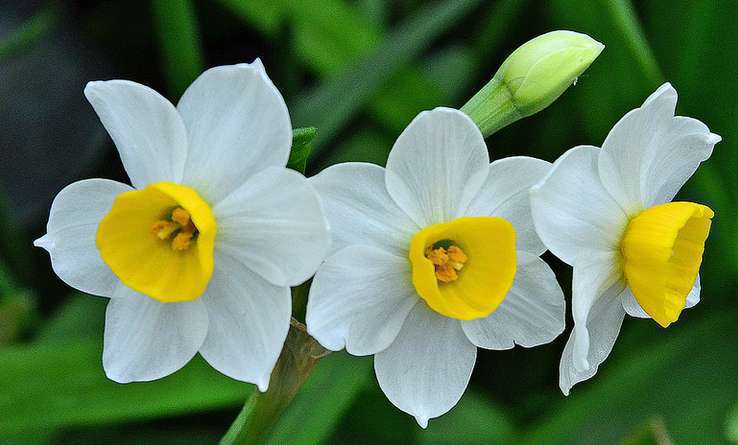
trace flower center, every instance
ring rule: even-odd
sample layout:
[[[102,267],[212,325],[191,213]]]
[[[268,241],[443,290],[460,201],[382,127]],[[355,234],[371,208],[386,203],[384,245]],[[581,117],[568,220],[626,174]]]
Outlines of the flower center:
[[[463,250],[450,240],[442,240],[427,248],[425,252],[425,257],[433,263],[437,280],[446,283],[455,281],[459,278],[459,273],[468,259]]]
[[[116,198],[109,213],[102,219],[98,227],[96,243],[102,259],[125,285],[160,302],[172,302],[194,300],[204,293],[214,268],[213,259],[216,223],[209,205],[191,188],[173,183],[161,182],[150,185],[143,189],[121,193]]]
[[[468,320],[485,317],[495,310],[504,299],[512,284],[516,268],[515,233],[513,226],[505,219],[494,217],[463,217],[447,223],[431,225],[416,233],[410,242],[409,257],[412,268],[412,281],[418,295],[434,310],[442,315],[457,319]]]
[[[648,208],[634,217],[629,223],[620,245],[623,261],[623,268],[626,282],[642,309],[652,317],[656,322],[665,327],[677,320],[686,303],[686,299],[694,284],[701,265],[705,242],[708,236],[714,212],[706,206],[687,202],[672,202]]]
[[[171,213],[167,219],[158,220],[152,225],[151,232],[158,238],[163,241],[169,241],[171,249],[178,251],[182,251],[187,250],[196,239],[199,232],[191,219],[190,213],[181,207],[177,207]]]

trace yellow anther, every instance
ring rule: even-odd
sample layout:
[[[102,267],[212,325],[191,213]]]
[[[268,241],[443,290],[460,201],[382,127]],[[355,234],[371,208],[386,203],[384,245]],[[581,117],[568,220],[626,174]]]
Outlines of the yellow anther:
[[[194,240],[197,233],[197,229],[192,222],[190,213],[182,207],[176,207],[171,214],[171,220],[160,220],[155,222],[152,227],[152,231],[159,239],[164,240],[171,239],[171,248],[176,251],[183,251],[188,249]]]
[[[158,220],[152,227],[152,233],[162,240],[168,239],[175,231],[179,229],[179,225],[170,221]]]
[[[448,248],[447,252],[449,259],[449,263],[457,270],[461,270],[468,259],[467,255],[457,246],[453,245]]]
[[[176,251],[183,251],[189,248],[192,242],[193,236],[193,232],[180,231],[174,238],[171,243],[171,248]]]
[[[434,248],[431,246],[426,249],[425,256],[433,263],[437,280],[444,283],[452,282],[458,279],[458,272],[462,269],[468,258],[461,248],[452,244],[447,249],[443,247]]]
[[[426,251],[425,256],[436,266],[440,266],[445,265],[448,261],[448,256],[445,249],[442,247],[435,249],[428,247]]]
[[[171,220],[176,223],[183,227],[189,225],[191,218],[189,212],[179,206],[178,208],[174,209],[171,216]]]
[[[458,280],[458,274],[455,268],[454,268],[449,264],[444,265],[438,266],[435,269],[435,274],[438,281],[445,283],[449,283]]]

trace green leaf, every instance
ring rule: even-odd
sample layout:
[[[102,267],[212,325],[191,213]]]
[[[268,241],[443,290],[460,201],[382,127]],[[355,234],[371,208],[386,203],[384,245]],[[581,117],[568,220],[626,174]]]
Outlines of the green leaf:
[[[662,419],[658,418],[654,418],[649,421],[643,426],[629,435],[621,441],[621,445],[672,445],[673,443],[666,428]]]
[[[515,428],[509,415],[479,394],[467,390],[460,402],[448,413],[430,422],[428,428],[419,432],[419,444],[437,445],[446,444],[451,445],[498,444],[511,442]]]
[[[243,2],[236,0],[220,0],[221,3],[246,22],[273,38],[278,33],[280,21],[287,21],[294,30],[294,50],[303,63],[321,77],[332,78],[340,74],[366,56],[384,40],[383,30],[375,21],[367,17],[349,3],[338,0],[305,0],[300,2],[261,0]],[[448,101],[419,70],[407,67],[400,70],[376,95],[370,103],[371,114],[384,125],[396,132],[400,131],[417,112]]]
[[[104,375],[101,363],[102,348],[98,340],[83,340],[64,344],[55,342],[28,346],[10,347],[0,351],[0,425],[0,435],[27,430],[44,430],[53,428],[116,423],[136,420],[176,416],[176,415],[236,406],[241,403],[252,390],[252,386],[232,380],[220,374],[198,357],[183,369],[170,376],[155,382],[121,385],[108,380]]]
[[[726,420],[725,432],[727,440],[732,443],[738,443],[738,403],[730,410]]]
[[[271,444],[322,444],[330,435],[341,420],[342,416],[356,400],[361,391],[372,381],[372,364],[370,358],[349,356],[345,353],[333,353],[320,360],[314,371],[288,408],[284,412],[264,443]]]
[[[626,338],[619,339],[612,354],[592,379],[575,387],[568,398],[562,398],[558,405],[551,406],[546,420],[528,430],[520,443],[574,444],[615,443],[643,424],[646,419],[661,418],[675,443],[720,443],[724,441],[725,414],[738,397],[738,389],[735,384],[738,373],[738,361],[733,359],[738,336],[736,313],[727,311],[696,323],[692,319],[666,331],[653,326],[647,338],[653,339],[656,334],[662,336],[657,343],[633,342]]]
[[[605,49],[594,64],[576,86],[581,102],[580,110],[584,110],[581,121],[587,131],[587,139],[597,145],[602,140],[618,118],[631,109],[639,106],[646,97],[657,88],[663,79],[651,49],[643,36],[643,32],[628,0],[553,0],[545,3],[555,28],[571,29],[588,34],[605,45]],[[594,113],[589,110],[595,105],[607,113]],[[577,13],[571,14],[574,9]]]
[[[108,299],[74,291],[52,317],[40,326],[36,334],[35,341],[39,343],[49,344],[53,342],[67,343],[71,341],[99,339],[104,333],[105,311]]]
[[[251,24],[262,32],[272,35],[278,32],[280,24],[288,14],[288,9],[285,1],[274,1],[262,0],[254,1],[232,0],[221,0],[219,1],[239,18]]]
[[[362,60],[340,75],[328,81],[309,94],[299,99],[292,108],[292,119],[299,124],[312,124],[321,129],[320,135],[316,138],[314,150],[315,154],[319,154],[324,146],[372,97],[400,68],[412,60],[446,29],[460,19],[473,7],[479,3],[477,0],[449,0],[424,8],[397,27],[386,40]]]
[[[196,77],[203,71],[204,67],[200,38],[193,4],[191,0],[153,0],[152,5],[153,14],[157,29],[162,56],[164,60],[165,74],[170,91],[178,97]]]
[[[370,128],[359,130],[337,146],[335,150],[332,150],[318,160],[316,168],[319,171],[332,165],[343,162],[368,162],[380,165],[385,165],[390,150],[392,146],[392,138],[386,136],[378,130]]]
[[[18,29],[9,36],[4,39],[0,40],[0,60],[14,55],[28,49],[34,45],[41,39],[47,36],[54,28],[60,17],[56,5],[49,5],[42,9],[18,27]]]
[[[308,127],[304,128],[298,128],[293,130],[293,136],[291,149],[287,167],[304,174],[305,172],[306,163],[311,151],[311,144],[317,133],[317,129],[314,127]]]

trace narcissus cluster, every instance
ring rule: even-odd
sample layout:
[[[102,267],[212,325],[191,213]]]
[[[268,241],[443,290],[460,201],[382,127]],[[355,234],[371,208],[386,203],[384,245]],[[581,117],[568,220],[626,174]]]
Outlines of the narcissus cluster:
[[[394,405],[415,417],[422,427],[454,406],[463,395],[473,370],[478,348],[498,350],[547,344],[565,330],[565,297],[551,269],[540,257],[547,249],[573,268],[572,315],[575,323],[560,363],[560,388],[567,395],[574,384],[592,377],[611,351],[626,313],[667,326],[700,300],[699,270],[714,211],[704,205],[671,200],[721,139],[696,119],[674,116],[678,93],[667,83],[616,123],[601,147],[576,146],[552,163],[524,156],[490,160],[484,135],[551,104],[604,48],[586,35],[561,31],[536,38],[511,55],[491,82],[461,110],[438,108],[420,113],[395,140],[385,167],[364,163],[335,164],[309,179],[286,167],[293,134],[286,104],[259,62],[213,68],[200,75],[175,106],[147,86],[120,80],[90,82],[84,92],[117,147],[131,185],[104,179],[81,180],[61,190],[52,204],[47,231],[35,244],[48,250],[56,274],[69,285],[87,293],[108,298],[102,364],[109,378],[121,383],[159,379],[183,367],[197,352],[224,375],[255,384],[265,392],[291,322],[291,289],[313,277],[306,314],[307,331],[327,349],[361,356],[372,355],[379,385]]]

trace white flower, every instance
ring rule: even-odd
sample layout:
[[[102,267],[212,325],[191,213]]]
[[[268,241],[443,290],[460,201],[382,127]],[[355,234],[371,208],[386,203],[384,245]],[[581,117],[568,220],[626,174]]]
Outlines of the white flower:
[[[183,367],[198,351],[214,368],[235,379],[255,383],[264,392],[288,331],[291,312],[290,287],[308,280],[328,251],[330,240],[318,198],[305,176],[285,168],[291,147],[291,125],[285,102],[257,58],[255,63],[216,67],[203,73],[186,91],[176,107],[152,89],[136,83],[120,80],[90,82],[84,92],[114,141],[133,187],[106,179],[83,180],[65,187],[53,201],[46,235],[34,242],[49,251],[55,273],[70,286],[91,294],[108,297],[102,364],[109,378],[118,382],[147,381],[163,377]]]
[[[617,337],[625,314],[641,318],[652,318],[665,327],[677,319],[681,311],[699,302],[700,285],[698,273],[713,211],[699,204],[670,201],[703,161],[708,159],[720,137],[711,133],[704,124],[694,119],[674,116],[677,99],[677,92],[667,82],[651,95],[640,108],[630,111],[611,130],[602,147],[582,146],[573,148],[559,158],[546,178],[531,190],[533,215],[538,232],[547,247],[566,263],[573,266],[573,298],[572,309],[575,326],[563,353],[560,366],[560,387],[566,395],[574,384],[592,377],[610,352]]]
[[[439,108],[419,114],[399,137],[390,154],[386,169],[367,163],[349,163],[333,166],[310,180],[319,193],[333,234],[332,254],[318,270],[311,287],[306,317],[308,331],[325,347],[358,355],[375,355],[375,370],[380,386],[393,404],[414,416],[421,426],[455,406],[469,382],[478,348],[511,349],[515,344],[530,347],[549,342],[564,330],[564,298],[551,270],[538,256],[545,251],[532,226],[528,195],[529,187],[546,176],[552,164],[528,157],[516,157],[490,162],[483,136],[470,118],[455,109]]]

